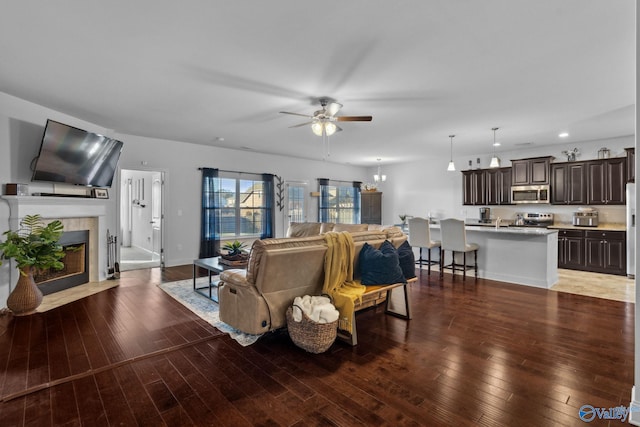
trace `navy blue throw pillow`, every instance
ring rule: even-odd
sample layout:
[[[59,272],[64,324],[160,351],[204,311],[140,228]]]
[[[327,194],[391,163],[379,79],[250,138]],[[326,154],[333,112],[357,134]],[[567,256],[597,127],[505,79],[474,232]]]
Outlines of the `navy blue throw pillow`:
[[[411,246],[407,240],[397,249],[399,260],[399,264],[403,273],[404,278],[407,279],[416,278],[415,269],[415,257]]]
[[[364,244],[359,256],[359,264],[361,276],[361,283],[365,285],[380,285],[406,282],[399,264],[399,260],[397,251],[390,242],[385,241],[378,250],[367,243]]]

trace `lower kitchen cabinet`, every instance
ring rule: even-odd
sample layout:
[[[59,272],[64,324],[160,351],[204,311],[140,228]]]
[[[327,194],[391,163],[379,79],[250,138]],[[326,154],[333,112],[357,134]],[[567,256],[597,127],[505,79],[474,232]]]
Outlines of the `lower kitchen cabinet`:
[[[625,232],[617,231],[597,231],[586,231],[585,236],[585,264],[588,271],[624,275],[626,274],[626,239]]]
[[[560,229],[558,237],[558,267],[577,270],[620,275],[626,275],[626,235],[624,231],[581,230],[569,229]]]
[[[584,269],[585,262],[584,257],[585,251],[584,230],[560,230],[558,237],[558,268],[579,269],[579,270]]]

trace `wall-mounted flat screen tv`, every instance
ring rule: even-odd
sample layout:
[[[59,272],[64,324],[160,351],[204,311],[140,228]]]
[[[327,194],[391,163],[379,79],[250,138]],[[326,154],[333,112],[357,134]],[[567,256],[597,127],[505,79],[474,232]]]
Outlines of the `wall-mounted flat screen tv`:
[[[107,187],[111,186],[123,145],[121,141],[54,121],[49,119],[46,124],[41,144],[39,155],[36,160],[32,181],[41,181],[73,184],[94,187]]]

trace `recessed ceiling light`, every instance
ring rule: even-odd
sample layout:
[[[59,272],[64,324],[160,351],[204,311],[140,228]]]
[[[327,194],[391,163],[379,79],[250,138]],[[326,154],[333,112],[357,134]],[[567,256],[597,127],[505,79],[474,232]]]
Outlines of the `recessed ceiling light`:
[[[501,146],[501,143],[499,142],[495,142],[494,141],[493,146],[497,146],[495,147],[500,146]]]
[[[569,136],[569,133],[565,132],[563,132],[559,134],[558,137],[563,138],[565,138]]]

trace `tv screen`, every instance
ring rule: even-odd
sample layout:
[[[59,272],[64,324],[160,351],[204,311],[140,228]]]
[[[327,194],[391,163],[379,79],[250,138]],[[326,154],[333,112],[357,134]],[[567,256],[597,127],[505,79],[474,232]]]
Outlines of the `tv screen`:
[[[36,160],[32,181],[42,181],[73,184],[94,187],[110,187],[114,176],[122,148],[123,142],[114,139],[57,122],[49,119],[46,124],[41,144],[39,155]]]

